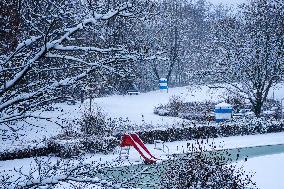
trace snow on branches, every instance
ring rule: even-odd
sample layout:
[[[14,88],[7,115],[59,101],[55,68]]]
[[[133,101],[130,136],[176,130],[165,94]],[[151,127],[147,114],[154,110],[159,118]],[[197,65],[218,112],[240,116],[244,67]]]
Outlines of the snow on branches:
[[[120,62],[124,62],[129,63],[134,59],[123,46],[113,47],[109,47],[108,44],[102,44],[98,42],[97,37],[100,28],[109,20],[119,16],[130,15],[131,4],[127,3],[121,3],[117,7],[110,9],[104,13],[83,14],[70,21],[65,17],[75,17],[76,12],[72,12],[67,5],[58,3],[51,0],[47,0],[42,4],[28,4],[22,9],[23,19],[28,26],[31,26],[24,29],[26,39],[19,43],[14,52],[7,56],[0,59],[0,123],[4,123],[27,117],[32,117],[31,110],[35,108],[39,108],[40,102],[45,103],[50,100],[54,99],[54,95],[60,87],[73,85],[82,79],[87,77],[91,73],[102,74],[106,72],[111,74],[123,76],[123,66],[117,68],[115,65]],[[49,6],[51,9],[47,11],[43,6]],[[34,10],[30,15],[26,12]],[[64,14],[65,9],[69,10]],[[73,24],[73,28],[68,26]],[[37,103],[37,107],[33,106]],[[34,35],[29,36],[29,33]]]
[[[219,54],[219,64],[215,64],[215,77],[218,78],[218,82],[223,82],[230,85],[229,90],[247,98],[253,106],[253,110],[256,116],[259,117],[261,113],[261,109],[266,99],[271,88],[283,80],[284,69],[283,62],[284,58],[283,54],[284,46],[283,15],[283,3],[279,1],[273,0],[269,1],[265,0],[254,0],[247,4],[243,5],[240,12],[237,16],[224,18],[220,20],[216,23],[215,40]],[[221,70],[224,72],[219,72]]]

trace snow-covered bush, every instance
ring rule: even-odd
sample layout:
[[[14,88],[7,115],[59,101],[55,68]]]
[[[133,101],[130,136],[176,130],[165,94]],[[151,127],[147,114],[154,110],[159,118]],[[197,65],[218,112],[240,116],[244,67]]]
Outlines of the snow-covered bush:
[[[168,111],[164,105],[160,105],[154,108],[154,114],[156,114],[160,116],[169,116],[170,113],[169,110]]]
[[[176,96],[172,96],[169,100],[169,102],[167,106],[169,108],[171,116],[172,115],[178,115],[178,113],[182,111],[184,107],[184,105],[183,107],[184,103],[182,99],[180,98],[182,97]]]
[[[105,113],[99,107],[95,106],[94,105],[95,109],[91,111],[85,111],[82,116],[81,121],[80,119],[79,123],[81,127],[81,131],[84,135],[91,136],[96,136],[100,137],[104,136],[108,136],[111,134],[110,131],[109,127],[110,123],[110,119],[108,119]]]
[[[79,156],[81,154],[86,152],[97,153],[108,153],[112,151],[119,145],[119,141],[117,138],[113,137],[103,137],[99,138],[95,136],[82,136],[80,137],[68,139],[53,139],[49,140],[47,150],[48,148],[49,152],[63,158],[70,158],[75,156]]]
[[[179,117],[184,119],[201,121],[206,120],[209,118],[209,114],[214,108],[214,103],[209,101],[203,102],[184,102],[181,97],[177,96],[172,96],[167,104],[164,105],[162,104],[154,108],[154,113],[161,116],[166,116]]]
[[[116,138],[111,136],[109,137],[105,137],[101,138],[93,137],[89,136],[91,137],[84,137],[81,141],[81,143],[83,146],[84,151],[96,153],[100,152],[105,153],[105,154],[110,152],[114,150],[119,144],[119,140]]]
[[[184,106],[182,105],[184,104],[181,98],[182,97],[176,96],[171,96],[169,100],[168,104],[162,105],[164,104],[161,104],[158,106],[154,108],[154,113],[159,115],[162,116],[177,116],[179,112],[181,112]]]
[[[70,140],[64,139],[57,139],[53,140],[53,139],[48,142],[48,148],[51,149],[52,153],[53,153],[60,157],[65,158],[69,158],[73,156],[77,156],[81,153],[83,152],[83,146],[80,141],[81,140],[75,139],[68,139]]]
[[[232,159],[229,158],[231,154],[227,151],[223,152],[219,152],[215,150],[215,144],[210,144],[213,150],[209,152],[205,152],[206,150],[203,146],[203,141],[201,140],[198,146],[192,149],[194,153],[188,154],[186,158],[180,159],[175,159],[167,162],[165,168],[166,166],[165,174],[162,176],[160,188],[167,189],[165,188],[178,189],[216,189],[225,188],[238,189],[255,186],[255,183],[251,179],[252,175],[246,174],[241,168],[237,168],[235,165],[231,164]]]
[[[69,159],[63,159],[50,156],[48,157],[36,157],[27,161],[31,166],[27,166],[19,167],[14,169],[12,168],[6,172],[1,172],[0,183],[0,188],[7,189],[40,188],[40,189],[47,188],[85,188],[93,186],[95,188],[106,185],[104,181],[95,176],[96,172],[106,165],[93,162],[89,164],[85,162],[83,158]]]
[[[110,124],[110,126],[112,130],[113,135],[118,135],[123,134],[127,132],[132,132],[136,129],[134,128],[138,128],[142,130],[142,126],[139,125],[139,128],[137,124],[133,123],[127,118],[126,119],[119,117],[121,118],[109,118]]]
[[[107,153],[112,151],[119,143],[117,138],[113,137],[113,132],[110,126],[115,122],[110,118],[97,106],[92,106],[94,107],[93,111],[85,111],[82,115],[81,119],[66,123],[66,125],[63,130],[63,133],[49,140],[48,147],[52,153],[64,158],[69,158],[73,156],[77,156],[82,153],[87,152],[100,152]]]

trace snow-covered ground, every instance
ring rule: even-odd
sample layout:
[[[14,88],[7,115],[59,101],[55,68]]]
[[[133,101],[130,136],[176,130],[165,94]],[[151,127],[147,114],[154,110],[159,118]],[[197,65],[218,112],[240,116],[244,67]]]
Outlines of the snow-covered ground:
[[[160,104],[165,104],[169,102],[170,97],[174,96],[178,96],[186,102],[193,101],[211,101],[220,102],[224,100],[227,96],[224,89],[219,89],[211,88],[211,89],[207,86],[189,86],[187,87],[180,87],[169,89],[169,93],[161,92],[159,90],[146,93],[142,93],[138,95],[133,95],[131,96],[127,95],[123,96],[121,95],[117,95],[109,97],[99,98],[95,99],[95,103],[102,108],[111,117],[117,117],[128,118],[132,122],[140,124],[144,122],[149,123],[157,124],[168,123],[173,123],[182,119],[170,117],[161,117],[153,113],[154,107]]]
[[[153,113],[154,107],[160,104],[166,104],[172,95],[180,96],[185,101],[203,101],[208,100],[216,102],[220,102],[227,98],[227,94],[224,89],[211,89],[206,86],[189,86],[170,89],[168,93],[162,93],[159,91],[154,91],[131,96],[127,95],[117,95],[94,99],[93,102],[100,106],[105,113],[111,117],[121,117],[137,124],[150,123],[154,125],[172,124],[182,120],[178,118],[170,117],[161,117]],[[29,119],[17,125],[19,129],[13,137],[19,140],[5,139],[5,134],[1,133],[0,147],[0,151],[16,148],[20,148],[33,145],[38,141],[43,140],[44,137],[48,138],[56,135],[61,132],[61,127],[50,121]],[[260,188],[283,188],[280,182],[280,175],[283,175],[283,154],[274,154],[269,156],[255,157],[250,159],[244,163],[245,169],[249,171],[255,171],[257,172],[254,178]],[[252,146],[272,145],[279,144],[284,144],[284,133],[249,136],[240,136],[214,139],[216,143],[221,143],[224,148],[238,148]],[[75,118],[79,118],[82,114],[89,106],[89,102],[87,99],[84,104],[68,105],[65,103],[57,104],[54,111],[49,111],[37,114],[42,117],[50,117],[52,120],[62,124],[67,121],[71,121]],[[26,158],[28,159],[5,161],[0,162],[0,172],[6,170],[24,166],[28,170],[33,163],[33,158]],[[107,161],[112,162],[118,158],[118,153],[106,155],[98,154],[85,156],[85,161],[88,162],[96,161],[101,163]],[[170,154],[177,153],[181,153],[186,151],[186,144],[193,141],[179,141],[165,144],[169,147]],[[277,99],[282,99],[284,95],[283,85],[271,91],[269,95],[270,97],[274,96]],[[133,163],[141,163],[142,160],[136,150],[131,149],[129,161]],[[154,150],[154,145],[146,145],[154,155],[161,159],[166,158],[166,154],[158,150]],[[28,122],[37,126],[28,126]],[[126,166],[129,162],[124,162]]]
[[[116,95],[100,98],[93,99],[93,107],[96,103],[109,117],[116,118],[121,117],[139,125],[145,123],[149,123],[158,127],[165,125],[169,125],[183,121],[182,119],[174,117],[162,117],[154,114],[153,111],[155,106],[169,102],[170,97],[175,96],[179,96],[185,101],[204,101],[208,100],[216,102],[220,102],[227,98],[228,93],[223,89],[210,88],[207,86],[189,86],[185,87],[170,88],[168,93],[161,93],[159,90],[132,96],[126,95]],[[4,149],[21,148],[25,146],[33,145],[37,141],[41,141],[45,138],[49,138],[56,135],[62,131],[62,129],[58,124],[65,126],[75,118],[80,118],[83,112],[89,108],[89,100],[86,100],[83,105],[79,102],[75,105],[69,105],[65,103],[56,104],[54,107],[54,111],[48,111],[41,113],[35,113],[37,116],[51,118],[47,121],[43,119],[34,119],[30,118],[11,127],[18,132],[14,132],[8,129],[9,133],[5,133],[1,129],[0,151],[3,151]],[[283,84],[279,86],[270,92],[269,96],[281,100],[284,96]],[[7,135],[14,136],[9,138],[8,139]],[[1,128],[5,128],[5,125]]]
[[[168,117],[163,117],[153,114],[154,107],[160,104],[166,104],[172,96],[179,96],[185,102],[190,102],[199,101],[197,102],[212,101],[217,103],[224,101],[229,95],[224,88],[213,88],[206,86],[188,86],[182,87],[170,88],[168,93],[158,91],[159,90],[132,96],[126,95],[116,95],[108,97],[98,98],[93,101],[99,106],[111,117],[117,117],[128,118],[132,122],[140,124],[144,122],[149,123],[156,124],[171,123],[176,122],[182,120],[180,118]],[[268,96],[270,98],[274,97],[274,98],[279,100],[284,97],[284,85],[282,84],[271,90]]]
[[[247,162],[242,165],[244,165],[244,169],[246,172],[250,172],[254,173],[252,180],[256,182],[257,187],[261,189],[283,189],[284,187],[283,177],[284,171],[284,153],[279,153],[281,154],[276,154],[257,157],[252,158],[247,161]]]
[[[207,1],[215,5],[223,4],[224,5],[238,5],[243,3],[247,3],[249,1],[247,0],[209,0]]]
[[[140,125],[144,123],[149,123],[158,127],[169,124],[170,125],[183,121],[182,119],[173,117],[162,117],[154,114],[153,111],[155,106],[167,103],[172,96],[180,96],[185,101],[202,101],[209,100],[219,102],[226,98],[226,94],[223,89],[211,89],[206,86],[190,86],[186,87],[171,88],[168,93],[161,93],[159,90],[132,96],[128,95],[115,95],[107,97],[93,99],[92,106],[98,105],[109,117],[127,119],[131,122]],[[58,124],[65,126],[75,118],[80,118],[83,112],[89,109],[89,100],[86,100],[82,105],[79,101],[76,105],[70,105],[63,103],[56,104],[53,111],[39,112],[40,113],[35,112],[34,114],[42,118],[51,118],[47,120],[41,119],[36,119],[30,118],[17,124],[12,127],[18,130],[17,132],[7,129],[11,132],[1,134],[0,147],[0,152],[7,149],[21,148],[34,145],[39,141],[55,136],[61,132],[62,128]],[[7,135],[14,136],[9,138],[8,139]]]
[[[66,126],[70,122],[76,118],[80,118],[83,107],[82,105],[68,105],[65,103],[60,103],[53,106],[54,110],[52,111],[40,111],[34,112],[34,115],[40,118],[28,118],[23,121],[21,121],[14,125],[9,126],[13,129],[9,129],[6,125],[1,125],[0,134],[1,132],[0,141],[0,152],[9,149],[9,150],[25,148],[30,147],[37,145],[37,147],[44,144],[41,141],[57,135],[62,131],[62,127],[60,125]],[[7,128],[7,132],[3,132],[5,128]]]

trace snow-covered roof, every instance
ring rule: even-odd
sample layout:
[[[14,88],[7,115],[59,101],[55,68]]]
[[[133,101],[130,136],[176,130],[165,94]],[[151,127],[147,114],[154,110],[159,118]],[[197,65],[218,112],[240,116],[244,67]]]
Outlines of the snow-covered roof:
[[[227,103],[223,102],[221,103],[220,103],[216,105],[215,104],[215,108],[222,108],[231,109],[232,107],[233,106]]]

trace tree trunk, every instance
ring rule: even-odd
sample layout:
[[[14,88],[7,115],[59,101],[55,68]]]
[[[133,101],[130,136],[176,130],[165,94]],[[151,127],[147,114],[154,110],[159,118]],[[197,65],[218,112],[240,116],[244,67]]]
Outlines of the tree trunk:
[[[261,109],[263,104],[262,99],[257,99],[256,98],[255,103],[253,107],[253,110],[255,114],[255,115],[258,119],[261,115]]]

